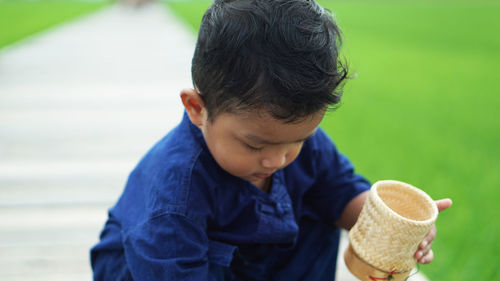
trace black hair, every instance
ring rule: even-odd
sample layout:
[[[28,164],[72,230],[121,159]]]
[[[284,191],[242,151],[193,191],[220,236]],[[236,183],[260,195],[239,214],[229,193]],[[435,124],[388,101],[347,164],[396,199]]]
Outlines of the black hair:
[[[312,0],[215,0],[205,13],[201,25],[192,62],[192,81],[199,91],[207,109],[209,119],[213,121],[218,114],[225,112],[237,113],[242,111],[254,109],[264,109],[276,119],[292,122],[325,109],[340,102],[343,81],[347,78],[347,69],[339,58],[339,49],[341,42],[341,33],[334,21],[330,11],[324,9]]]

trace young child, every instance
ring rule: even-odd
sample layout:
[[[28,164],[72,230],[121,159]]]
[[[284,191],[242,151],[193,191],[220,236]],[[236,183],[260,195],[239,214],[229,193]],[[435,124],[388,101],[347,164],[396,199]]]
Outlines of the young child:
[[[370,185],[364,178],[354,173],[353,167],[346,157],[339,153],[329,138],[318,126],[328,108],[340,102],[340,86],[348,74],[338,59],[340,32],[330,14],[312,0],[216,0],[206,12],[200,29],[192,64],[193,89],[185,89],[180,93],[185,112],[182,122],[161,140],[147,153],[130,175],[122,196],[111,210],[99,243],[91,250],[91,262],[96,280],[334,280],[340,227],[349,229],[356,221]],[[435,234],[433,229],[415,255],[423,264],[433,259],[430,246]]]

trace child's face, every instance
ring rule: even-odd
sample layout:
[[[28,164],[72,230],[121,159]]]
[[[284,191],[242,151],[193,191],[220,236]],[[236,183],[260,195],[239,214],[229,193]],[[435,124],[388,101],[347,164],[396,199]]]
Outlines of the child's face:
[[[324,116],[324,112],[319,112],[303,119],[298,122],[288,123],[272,118],[269,114],[260,112],[251,112],[244,114],[220,113],[213,122],[205,120],[200,127],[208,147],[216,162],[227,172],[250,182],[265,191],[269,187],[270,177],[276,170],[284,168],[297,157],[305,140],[313,134]]]

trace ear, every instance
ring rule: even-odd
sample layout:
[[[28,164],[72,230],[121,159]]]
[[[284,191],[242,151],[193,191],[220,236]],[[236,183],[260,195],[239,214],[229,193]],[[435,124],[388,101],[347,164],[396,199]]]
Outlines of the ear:
[[[198,91],[194,89],[182,89],[180,96],[183,104],[190,119],[193,124],[197,126],[201,126],[204,122],[206,117],[205,116],[206,112],[204,103]]]

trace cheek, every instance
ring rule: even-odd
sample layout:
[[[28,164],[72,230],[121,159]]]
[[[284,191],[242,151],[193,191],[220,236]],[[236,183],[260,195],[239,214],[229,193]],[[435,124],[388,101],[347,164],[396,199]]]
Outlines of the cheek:
[[[290,164],[292,162],[296,159],[300,152],[302,147],[302,143],[301,145],[296,145],[291,148],[288,152],[288,155],[286,161],[286,165]]]
[[[232,155],[230,154],[226,154],[217,161],[219,166],[227,172],[235,176],[240,177],[245,177],[256,172],[256,163],[255,159],[249,157],[245,157],[245,155],[237,154]]]
[[[240,144],[228,140],[226,141],[221,141],[213,143],[211,151],[213,156],[221,168],[233,175],[238,176],[243,176],[254,172],[255,167],[258,160],[254,155],[247,152],[242,148]]]
[[[236,155],[238,156],[233,156],[229,158],[230,163],[230,167],[229,168],[241,174],[246,174],[253,171],[255,167],[255,160],[252,158],[246,157],[242,155]]]

